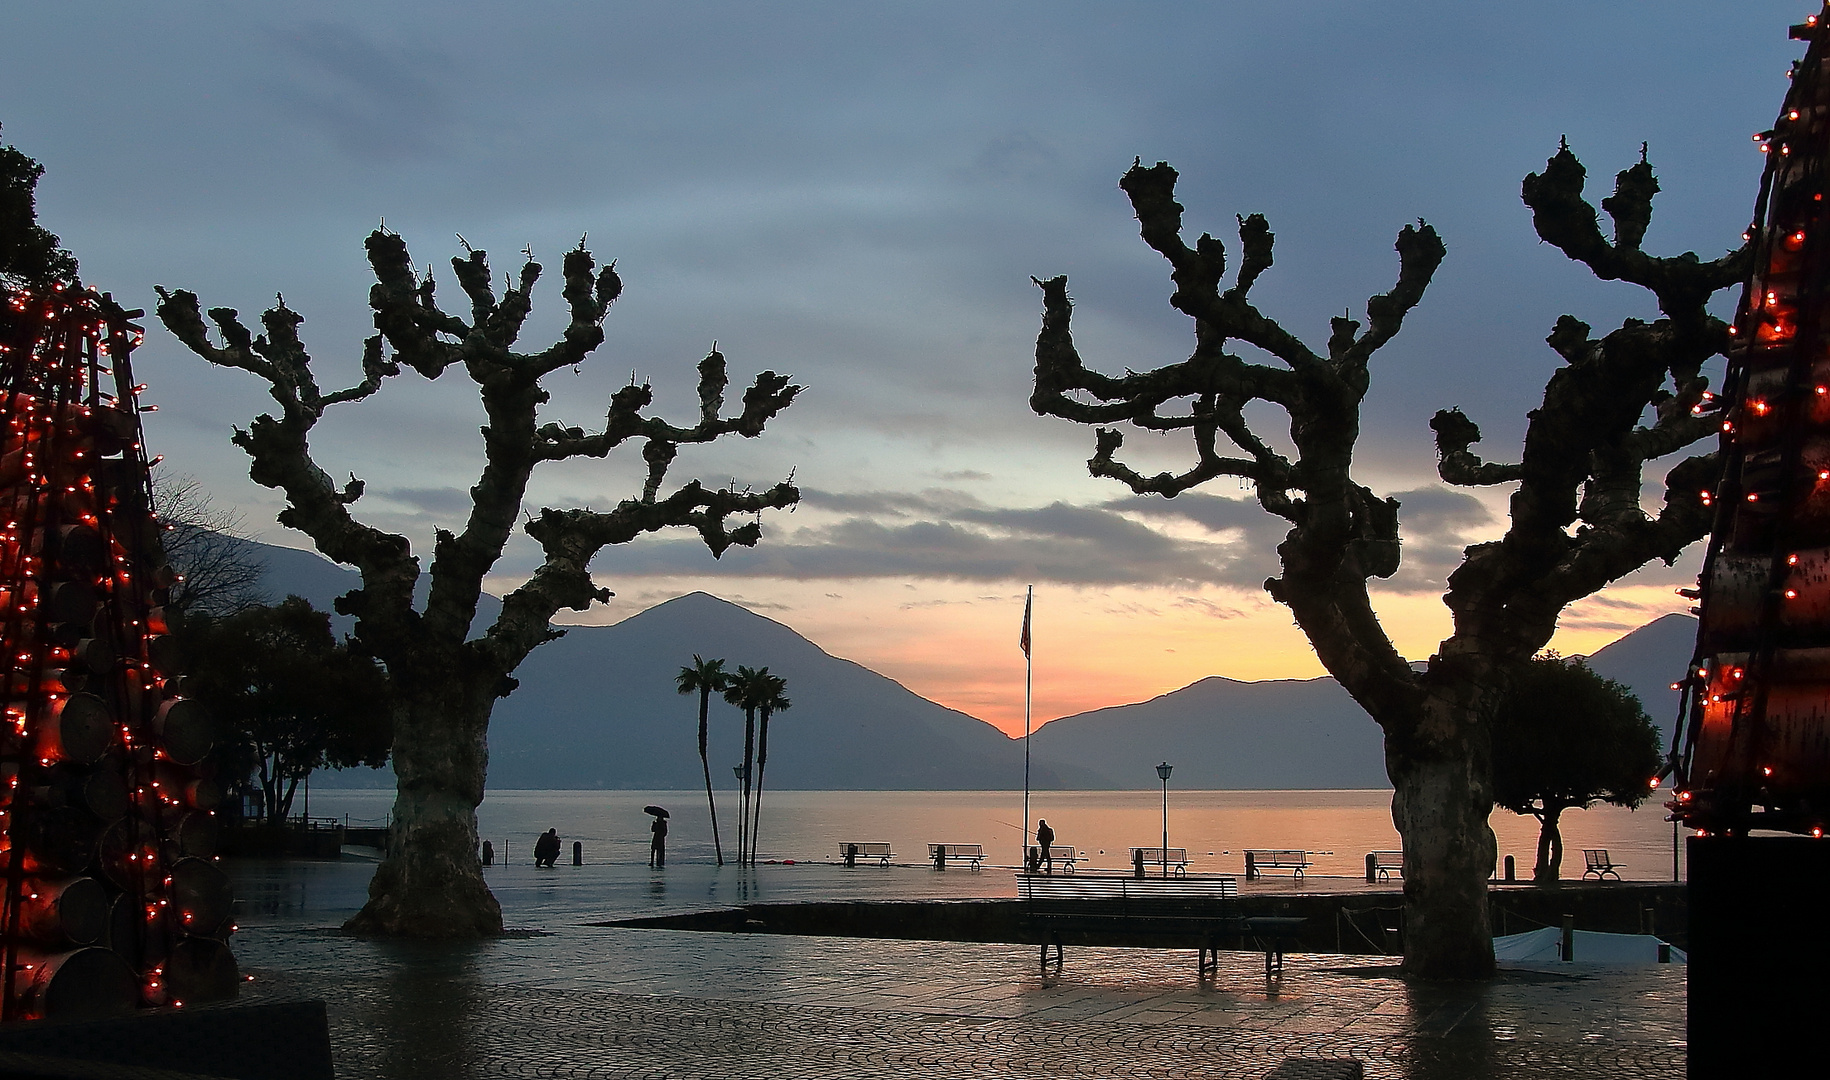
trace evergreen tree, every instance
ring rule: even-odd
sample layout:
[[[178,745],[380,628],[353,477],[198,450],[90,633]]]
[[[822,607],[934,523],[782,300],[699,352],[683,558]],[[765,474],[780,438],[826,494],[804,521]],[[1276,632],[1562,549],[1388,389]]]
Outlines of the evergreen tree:
[[[1565,660],[1552,653],[1534,659],[1516,676],[1498,706],[1492,726],[1494,803],[1514,813],[1536,817],[1541,825],[1534,879],[1545,884],[1559,880],[1563,849],[1558,819],[1564,810],[1585,808],[1597,802],[1635,808],[1652,792],[1652,780],[1661,765],[1659,732],[1631,690],[1590,670],[1581,658]]]

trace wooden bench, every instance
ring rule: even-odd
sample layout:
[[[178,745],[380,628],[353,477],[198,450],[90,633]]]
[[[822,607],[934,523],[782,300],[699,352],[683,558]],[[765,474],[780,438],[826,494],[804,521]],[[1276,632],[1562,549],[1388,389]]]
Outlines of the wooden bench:
[[[1586,867],[1582,877],[1586,879],[1590,874],[1594,874],[1598,880],[1604,880],[1609,874],[1617,881],[1622,880],[1618,871],[1618,865],[1612,862],[1607,849],[1584,849]]]
[[[1198,949],[1198,974],[1204,978],[1217,970],[1218,952],[1225,947],[1265,952],[1266,977],[1281,972],[1284,949],[1296,939],[1305,918],[1244,917],[1239,909],[1237,880],[1231,877],[1143,878],[1090,872],[1067,878],[1019,872],[1019,893],[1041,944],[1041,966],[1063,963],[1063,937],[1078,938],[1080,943]]]
[[[1049,845],[1052,863],[1060,866],[1068,873],[1074,872],[1080,858],[1075,847],[1056,843]],[[1029,866],[1041,867],[1041,848],[1032,844],[1028,849]]]
[[[1294,879],[1303,879],[1305,869],[1312,864],[1307,851],[1298,850],[1249,849],[1244,852],[1246,880],[1261,878],[1266,869],[1287,869],[1293,871]]]
[[[857,859],[878,859],[881,865],[887,867],[894,856],[891,843],[885,842],[845,842],[840,844],[840,854],[846,866],[855,866]]]
[[[1187,872],[1188,857],[1186,849],[1181,847],[1164,848],[1160,846],[1147,847],[1133,846],[1130,850],[1130,862],[1135,869],[1150,865],[1174,869],[1174,873],[1179,876],[1185,876]]]
[[[1366,856],[1366,880],[1370,882],[1390,880],[1393,874],[1403,877],[1403,851],[1373,851]]]
[[[979,870],[984,856],[982,844],[947,844],[929,843],[928,847],[929,857],[937,869],[944,869],[947,860],[954,859],[968,861],[972,870]]]

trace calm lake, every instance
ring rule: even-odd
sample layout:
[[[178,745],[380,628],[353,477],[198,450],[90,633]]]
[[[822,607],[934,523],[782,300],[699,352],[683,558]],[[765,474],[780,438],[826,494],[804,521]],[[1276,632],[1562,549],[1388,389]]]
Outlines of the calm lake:
[[[984,791],[786,791],[763,793],[759,853],[763,860],[834,861],[847,841],[888,841],[902,863],[924,861],[928,843],[983,843],[989,864],[1019,864],[1023,793]],[[1314,875],[1360,876],[1368,851],[1398,849],[1388,790],[1250,791],[1179,791],[1171,787],[1168,796],[1169,844],[1189,849],[1191,872],[1241,874],[1245,848],[1297,848],[1312,852]],[[582,842],[586,863],[646,863],[649,839],[647,803],[670,810],[669,863],[712,861],[714,844],[704,791],[491,791],[478,811],[481,834],[510,859],[530,862],[533,840],[550,827],[559,831],[568,863],[573,841]],[[1160,791],[1051,791],[1031,793],[1031,818],[1048,818],[1060,844],[1079,848],[1094,867],[1121,869],[1127,865],[1128,847],[1160,844],[1163,826],[1163,797]],[[1627,879],[1672,880],[1672,827],[1658,798],[1633,811],[1605,806],[1563,814],[1564,877],[1581,876],[1584,847],[1607,848]],[[310,791],[310,816],[346,818],[351,825],[383,824],[394,800],[392,791],[318,789]],[[1497,810],[1492,817],[1501,855],[1516,855],[1520,877],[1529,877],[1538,831],[1536,820]],[[722,790],[718,794],[719,829],[727,859],[736,847],[737,799]]]

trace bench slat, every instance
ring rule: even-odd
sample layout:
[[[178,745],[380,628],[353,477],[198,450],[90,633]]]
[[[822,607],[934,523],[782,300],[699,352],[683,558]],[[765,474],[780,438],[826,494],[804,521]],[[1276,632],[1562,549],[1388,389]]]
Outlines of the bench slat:
[[[944,847],[949,857],[981,857],[983,853],[983,846],[979,844],[946,844],[930,843],[927,845],[930,856],[934,855],[938,849]]]
[[[842,860],[854,849],[857,858],[875,859],[886,865],[894,856],[892,845],[887,842],[857,842],[843,842],[839,844],[839,854]]]
[[[1134,846],[1130,848],[1131,861],[1135,862],[1142,851],[1145,863],[1160,864],[1165,861],[1165,850],[1167,854],[1166,861],[1171,865],[1186,864],[1188,860],[1186,848],[1172,847],[1165,849],[1160,846],[1145,847],[1141,846]]]
[[[1612,863],[1608,849],[1584,849],[1586,867],[1583,877],[1593,874],[1600,880],[1611,874],[1617,881],[1621,878],[1618,872],[1619,864]]]

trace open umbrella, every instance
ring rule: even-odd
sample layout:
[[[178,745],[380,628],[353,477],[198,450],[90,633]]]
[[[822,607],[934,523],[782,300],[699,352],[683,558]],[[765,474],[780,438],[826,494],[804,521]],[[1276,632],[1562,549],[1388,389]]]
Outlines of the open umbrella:
[[[661,818],[669,818],[670,814],[668,810],[657,805],[648,805],[643,808],[645,813]]]

